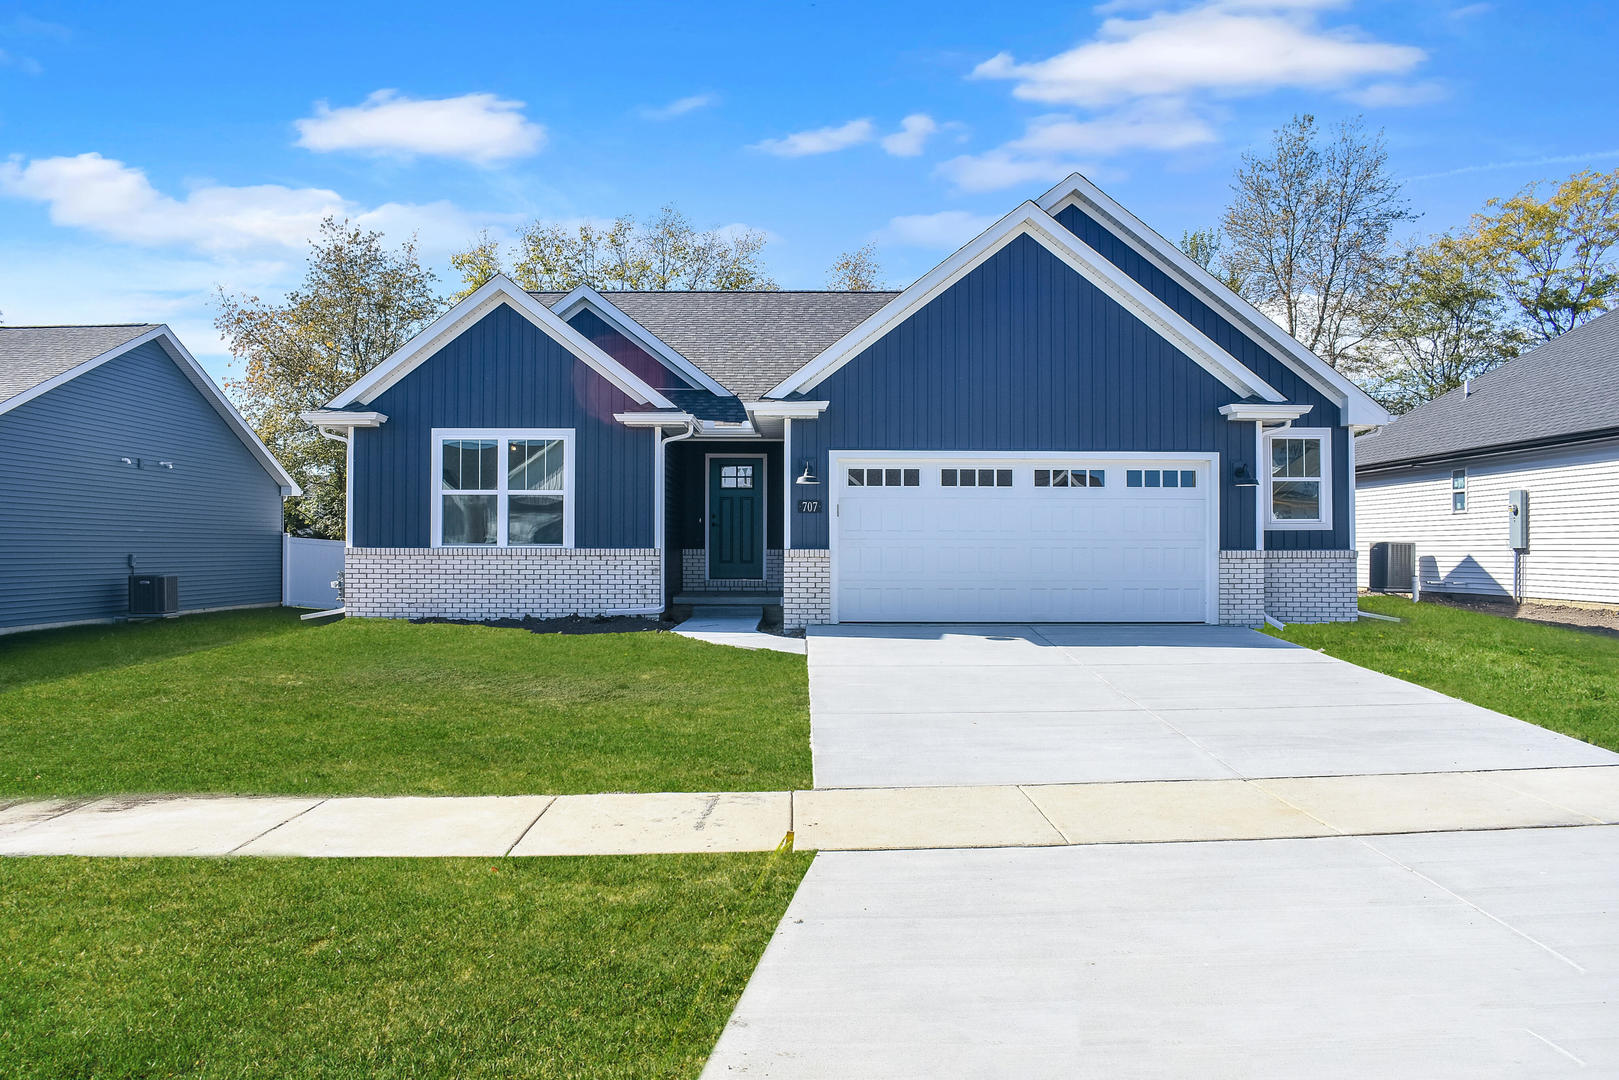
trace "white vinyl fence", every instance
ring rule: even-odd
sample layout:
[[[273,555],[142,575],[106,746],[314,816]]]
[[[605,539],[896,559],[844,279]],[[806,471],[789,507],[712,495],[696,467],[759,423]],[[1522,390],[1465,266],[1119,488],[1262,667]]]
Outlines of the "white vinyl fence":
[[[325,610],[335,608],[340,603],[334,583],[344,570],[344,541],[306,538],[283,535],[283,606]]]

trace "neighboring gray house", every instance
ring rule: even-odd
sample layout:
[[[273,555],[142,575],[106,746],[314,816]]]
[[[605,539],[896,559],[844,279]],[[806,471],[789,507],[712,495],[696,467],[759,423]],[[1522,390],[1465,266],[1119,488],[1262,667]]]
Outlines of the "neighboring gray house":
[[[1386,411],[1095,186],[1077,174],[1006,215],[901,293],[529,293],[498,275],[306,420],[350,441],[345,604],[350,615],[477,618],[642,612],[736,596],[782,608],[785,626],[845,621],[1100,621],[1256,623],[1356,619],[1351,433],[1388,422]]]
[[[1380,542],[1413,543],[1424,588],[1453,593],[1619,604],[1619,314],[1610,312],[1402,416],[1381,431],[1356,440],[1357,519],[1360,583],[1368,585],[1369,545]],[[1529,547],[1518,556],[1509,541],[1509,492],[1528,491]]]
[[[300,490],[166,325],[134,324],[96,326],[0,327],[0,467],[8,494],[0,522],[0,632],[111,620],[127,613],[127,577],[134,572],[178,575],[181,611],[277,605],[282,597],[282,497]]]

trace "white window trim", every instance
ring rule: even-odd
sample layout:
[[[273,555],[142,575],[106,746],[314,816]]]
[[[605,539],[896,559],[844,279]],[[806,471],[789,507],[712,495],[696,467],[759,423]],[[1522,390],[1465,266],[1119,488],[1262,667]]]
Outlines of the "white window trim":
[[[1264,432],[1261,461],[1263,474],[1263,511],[1266,531],[1325,531],[1333,529],[1333,486],[1332,445],[1333,429],[1284,426]],[[1318,440],[1320,445],[1321,478],[1320,518],[1315,520],[1301,519],[1277,519],[1274,515],[1272,488],[1272,441],[1280,438],[1305,438]]]
[[[1467,471],[1464,467],[1452,470],[1449,491],[1452,515],[1466,513],[1468,509]],[[1463,498],[1461,508],[1455,507],[1455,497],[1459,493]],[[1458,473],[1461,477],[1462,485],[1459,489],[1455,485],[1455,480]]]
[[[552,547],[571,548],[575,547],[575,429],[473,428],[433,428],[431,432],[429,499],[431,515],[430,540],[432,547],[466,547],[481,550],[496,547],[548,548]],[[560,440],[564,448],[563,487],[560,492],[546,491],[536,494],[561,494],[564,502],[562,545],[515,545],[507,543],[508,497],[506,455],[499,454],[497,501],[497,542],[493,545],[445,545],[442,540],[442,466],[442,449],[445,441],[458,439],[494,440],[503,443],[507,439]]]

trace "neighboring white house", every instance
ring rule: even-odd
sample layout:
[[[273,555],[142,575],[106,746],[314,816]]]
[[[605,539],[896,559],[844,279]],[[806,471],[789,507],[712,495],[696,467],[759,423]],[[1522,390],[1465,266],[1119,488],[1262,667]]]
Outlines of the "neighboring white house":
[[[1369,585],[1370,546],[1379,542],[1412,543],[1423,588],[1450,593],[1619,604],[1619,314],[1611,312],[1404,415],[1380,431],[1356,440],[1356,537],[1361,587]],[[1509,494],[1517,489],[1528,492],[1528,548],[1519,554],[1509,540]]]

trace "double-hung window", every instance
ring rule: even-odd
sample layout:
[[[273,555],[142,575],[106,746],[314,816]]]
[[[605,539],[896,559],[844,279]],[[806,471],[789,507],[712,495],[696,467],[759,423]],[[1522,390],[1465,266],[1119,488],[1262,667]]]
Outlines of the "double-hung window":
[[[1451,479],[1452,501],[1452,512],[1464,512],[1467,508],[1467,475],[1465,468],[1453,470]]]
[[[1266,435],[1266,528],[1276,530],[1331,529],[1331,430],[1315,428],[1283,428]]]
[[[434,546],[573,546],[573,433],[571,429],[434,429],[432,437],[432,542]]]

